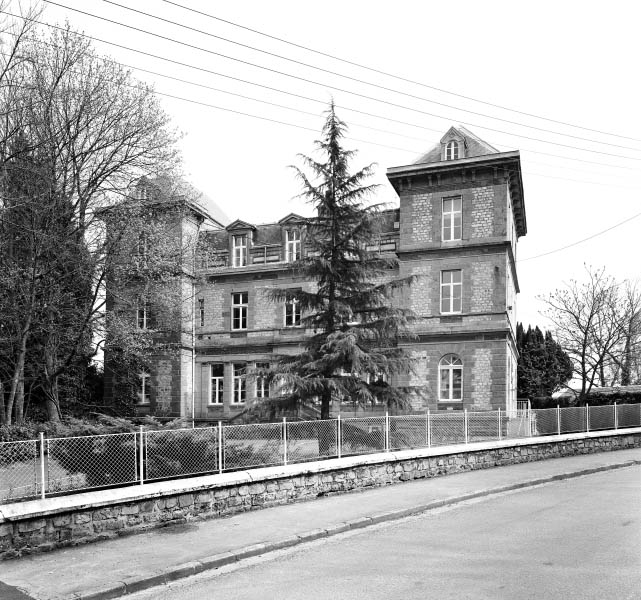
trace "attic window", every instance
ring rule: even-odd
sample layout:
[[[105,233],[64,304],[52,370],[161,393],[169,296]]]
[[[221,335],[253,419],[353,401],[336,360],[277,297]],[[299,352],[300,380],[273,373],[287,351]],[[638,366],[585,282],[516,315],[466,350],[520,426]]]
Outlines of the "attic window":
[[[459,145],[457,141],[451,140],[453,141],[448,142],[446,146],[445,156],[445,160],[454,160],[459,158]]]

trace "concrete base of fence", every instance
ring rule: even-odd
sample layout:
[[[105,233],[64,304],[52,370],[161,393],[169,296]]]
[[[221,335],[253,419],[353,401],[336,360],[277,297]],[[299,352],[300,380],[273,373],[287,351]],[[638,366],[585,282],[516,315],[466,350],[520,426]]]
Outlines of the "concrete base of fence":
[[[572,455],[641,447],[641,428],[572,434],[419,449],[365,455],[176,480],[11,504],[0,506],[0,560],[66,546],[86,543],[196,518],[214,518],[264,507],[311,499],[325,495],[464,471]]]

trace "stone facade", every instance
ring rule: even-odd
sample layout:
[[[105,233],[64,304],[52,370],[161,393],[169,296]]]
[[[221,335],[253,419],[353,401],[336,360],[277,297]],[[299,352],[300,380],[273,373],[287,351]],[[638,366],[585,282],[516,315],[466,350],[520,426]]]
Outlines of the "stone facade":
[[[415,276],[414,284],[394,298],[394,302],[415,312],[414,337],[404,345],[418,357],[414,374],[389,383],[422,387],[422,400],[415,400],[415,408],[450,409],[513,408],[516,398],[515,302],[518,291],[515,256],[518,238],[526,233],[525,212],[518,151],[501,153],[462,127],[450,128],[439,144],[413,164],[389,169],[387,177],[399,195],[399,208],[381,213],[380,253],[398,257],[398,270],[389,273],[392,278]],[[169,367],[163,357],[158,357],[158,373],[152,375],[152,404],[146,411],[165,410],[167,390],[172,389],[171,414],[210,420],[229,421],[244,411],[246,404],[261,395],[254,382],[247,380],[240,395],[234,373],[243,367],[274,361],[276,356],[296,352],[309,332],[285,322],[285,306],[269,300],[269,289],[290,287],[313,290],[313,283],[298,277],[288,258],[287,241],[298,235],[301,253],[305,253],[303,218],[290,214],[279,222],[258,226],[239,220],[227,226],[200,231],[194,281],[191,304],[185,300],[184,316],[195,307],[194,339],[182,332],[183,356]],[[442,369],[444,359],[460,361],[452,367],[461,383],[455,384]],[[182,235],[193,238],[198,218],[191,214]],[[234,326],[234,311],[244,313],[243,327]],[[237,261],[236,244],[242,243],[243,260]],[[192,366],[194,383],[193,404],[185,395],[191,396]],[[211,378],[222,372],[225,376],[213,383]],[[184,354],[195,350],[194,362]],[[458,151],[451,153],[452,144],[458,145]],[[218,396],[211,391],[218,384]],[[185,275],[184,284],[193,282]]]
[[[116,502],[102,501],[94,506],[84,498],[75,509],[60,507],[49,510],[42,508],[30,514],[26,509],[22,514],[0,519],[0,560],[63,547],[102,540],[121,535],[197,518],[216,518],[266,507],[312,499],[322,496],[473,470],[567,456],[630,448],[641,447],[641,431],[621,432],[614,435],[594,434],[573,434],[556,441],[540,438],[517,444],[501,443],[475,450],[471,448],[450,454],[441,454],[425,451],[409,451],[414,456],[402,458],[393,454],[333,460],[307,465],[291,465],[297,471],[287,475],[276,475],[268,469],[255,469],[250,480],[241,473],[237,483],[229,484],[223,479],[216,483],[215,476],[183,481],[184,489],[159,493],[151,483],[149,496],[141,488],[137,500]]]

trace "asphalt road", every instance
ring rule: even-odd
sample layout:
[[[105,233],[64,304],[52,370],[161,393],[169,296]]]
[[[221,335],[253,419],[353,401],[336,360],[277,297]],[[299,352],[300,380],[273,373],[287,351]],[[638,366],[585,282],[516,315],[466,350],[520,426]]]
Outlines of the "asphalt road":
[[[641,467],[631,467],[548,484],[449,508],[312,543],[305,546],[245,562],[239,566],[201,575],[131,596],[132,600],[194,600],[223,598],[227,600],[272,599],[286,600],[315,599],[457,599],[555,599],[572,600],[641,599]]]

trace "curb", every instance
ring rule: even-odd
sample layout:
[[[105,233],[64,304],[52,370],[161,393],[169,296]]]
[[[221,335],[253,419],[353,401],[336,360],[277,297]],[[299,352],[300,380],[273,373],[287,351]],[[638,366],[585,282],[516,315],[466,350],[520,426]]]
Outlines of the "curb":
[[[448,506],[475,499],[536,486],[548,483],[637,465],[641,465],[641,460],[631,460],[621,463],[584,469],[478,491],[431,502],[413,507],[399,510],[380,513],[329,526],[324,529],[315,529],[272,542],[254,544],[234,551],[217,554],[138,577],[132,577],[109,585],[88,589],[82,592],[76,592],[66,600],[108,600],[134,593],[206,571],[213,570],[245,559],[336,535],[352,530],[369,527],[380,523],[398,520]]]

